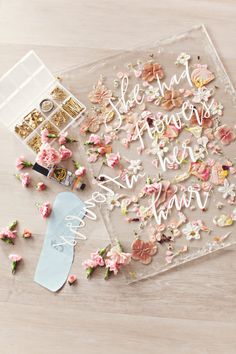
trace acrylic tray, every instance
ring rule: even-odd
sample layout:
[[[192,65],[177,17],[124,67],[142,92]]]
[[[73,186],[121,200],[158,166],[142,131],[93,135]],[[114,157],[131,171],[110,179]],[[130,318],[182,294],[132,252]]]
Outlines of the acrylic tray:
[[[95,163],[87,163],[99,191],[107,198],[107,202],[101,204],[101,210],[104,221],[112,241],[118,238],[126,252],[133,252],[134,260],[124,269],[129,283],[163,272],[180,265],[230,246],[236,243],[235,228],[235,200],[234,196],[235,170],[235,140],[225,146],[224,134],[219,138],[219,127],[225,124],[234,135],[234,117],[236,113],[236,97],[234,88],[214,47],[204,26],[198,26],[185,33],[158,42],[149,49],[144,48],[120,53],[87,66],[76,68],[62,73],[63,82],[87,107],[85,116],[78,124],[78,128],[74,125],[71,129],[74,135],[80,131],[80,142],[85,154],[91,149],[95,151],[95,146],[87,144],[91,135],[96,134],[102,139],[109,135],[115,139],[111,142],[102,144],[109,156],[111,144],[113,153],[119,152],[121,159],[118,165],[113,168],[106,166],[106,155],[100,156]],[[144,70],[144,63],[151,61],[161,64],[165,74],[164,80],[167,84],[175,73],[179,78],[183,70],[183,64],[175,65],[176,59],[183,51],[191,56],[189,63],[190,76],[197,67],[193,65],[206,64],[209,71],[216,77],[204,86],[213,93],[208,101],[215,100],[209,109],[213,139],[208,141],[206,150],[200,153],[205,141],[198,142],[198,138],[206,136],[206,127],[199,132],[199,124],[195,125],[196,130],[187,120],[180,133],[175,136],[176,130],[169,130],[173,137],[160,147],[170,149],[163,153],[166,157],[175,146],[181,147],[183,142],[190,138],[189,145],[199,158],[194,162],[198,163],[190,168],[191,158],[187,157],[177,170],[168,167],[165,172],[160,164],[155,166],[155,145],[146,130],[142,136],[144,151],[140,153],[141,139],[130,141],[128,149],[124,145],[127,141],[127,131],[131,133],[133,120],[140,122],[142,113],[147,110],[154,114],[158,112],[169,115],[182,109],[175,106],[169,111],[165,111],[164,103],[168,104],[168,97],[159,103],[154,104],[151,97],[145,106],[135,103],[131,109],[132,114],[126,113],[124,104],[119,105],[119,112],[111,113],[110,103],[104,108],[97,102],[101,91],[93,91],[99,79],[109,91],[102,94],[114,97],[114,102],[118,102],[116,97],[121,97],[121,73],[127,73],[129,77],[128,87],[125,94],[127,100],[132,89],[138,84],[142,94],[146,96],[154,94],[157,83],[153,81],[145,84],[137,71]],[[160,228],[154,216],[145,211],[153,202],[152,195],[146,194],[142,196],[147,177],[151,178],[151,184],[161,179],[162,191],[155,202],[156,210],[160,211],[175,193],[178,197],[191,195],[190,207],[182,207],[180,215],[174,206],[168,214],[167,219],[163,221]],[[130,160],[140,160],[143,167],[140,173],[145,175],[138,178],[131,188],[123,179],[127,172]],[[174,89],[192,90],[196,93],[200,79],[210,80],[212,76],[203,72],[196,71],[195,82],[191,88],[186,78],[176,85]],[[202,108],[202,102],[196,102],[198,94],[184,97],[183,103],[188,100],[195,107]],[[203,202],[209,192],[206,206],[201,208],[195,203],[198,198]],[[120,185],[113,181],[108,182],[109,178],[115,178]],[[181,179],[185,174],[189,174],[189,178]],[[151,114],[149,124],[154,121]],[[214,135],[218,131],[217,143]],[[198,170],[205,165],[205,171]],[[210,126],[209,120],[203,124]],[[153,139],[159,142],[161,137]],[[156,93],[155,100],[160,99]],[[225,132],[228,139],[229,130]],[[107,191],[101,185],[108,187]],[[142,241],[133,243],[137,239]],[[120,124],[119,130],[115,128]],[[195,192],[200,187],[199,193]],[[131,99],[135,95],[134,90]],[[207,131],[209,137],[211,132]]]

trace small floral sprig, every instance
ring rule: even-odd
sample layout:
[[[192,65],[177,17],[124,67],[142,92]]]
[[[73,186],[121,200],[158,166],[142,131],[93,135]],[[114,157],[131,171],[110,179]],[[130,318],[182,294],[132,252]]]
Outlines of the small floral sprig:
[[[73,161],[74,167],[76,168],[75,175],[79,177],[81,177],[85,175],[86,173],[86,168],[78,162],[74,160]]]
[[[105,267],[106,269],[104,277],[106,281],[112,274],[116,275],[122,266],[129,264],[131,260],[131,254],[124,252],[120,242],[116,239],[116,244],[113,246],[109,245],[105,248],[100,249],[93,253],[91,253],[90,259],[84,261],[82,265],[86,270],[86,274],[87,278],[90,278],[97,267]]]
[[[60,135],[54,134],[49,133],[48,129],[47,128],[43,130],[41,134],[41,139],[42,143],[48,143],[50,139],[58,139],[59,145],[64,145],[67,143],[72,143],[79,142],[75,139],[70,137],[68,137],[68,132],[64,132],[59,134]]]
[[[32,233],[29,229],[25,229],[22,236],[23,236],[23,238],[27,239],[32,237]]]
[[[74,284],[76,284],[74,283],[78,280],[77,279],[76,275],[72,274],[70,276],[69,274],[68,280],[67,278],[68,283],[70,286]]]
[[[13,221],[10,225],[1,229],[0,234],[0,239],[5,242],[10,244],[14,244],[14,239],[16,238],[17,234],[16,225],[17,227],[17,221]]]
[[[64,145],[68,143],[74,143],[79,142],[75,139],[70,137],[68,137],[68,132],[62,132],[64,133],[60,133],[58,142],[59,142],[60,145]]]
[[[108,280],[111,274],[117,275],[118,271],[122,268],[121,267],[126,265],[130,263],[131,259],[131,254],[129,253],[125,253],[121,244],[117,239],[116,241],[116,245],[111,248],[107,253],[105,261],[106,270],[104,278],[106,280]]]
[[[29,186],[31,182],[31,178],[29,174],[30,173],[22,173],[20,174],[15,174],[15,177],[20,181],[21,181],[23,187],[25,188],[29,187]]]
[[[25,160],[25,157],[23,156],[19,156],[21,157],[17,158],[16,163],[16,168],[17,170],[21,170],[25,168],[31,167],[32,165],[33,164],[29,161]]]
[[[107,252],[107,247],[105,248],[99,249],[95,252],[90,254],[90,259],[85,260],[82,264],[82,265],[86,270],[86,277],[89,278],[90,278],[97,267],[104,267],[105,265],[105,263],[104,258]]]
[[[22,257],[16,254],[11,254],[10,253],[9,258],[12,262],[12,267],[11,265],[12,273],[13,274],[15,274],[17,267],[18,263],[22,260]]]
[[[45,202],[44,203],[40,205],[39,203],[36,203],[36,205],[38,208],[40,213],[44,219],[49,217],[52,211],[52,209],[51,204],[47,201]]]

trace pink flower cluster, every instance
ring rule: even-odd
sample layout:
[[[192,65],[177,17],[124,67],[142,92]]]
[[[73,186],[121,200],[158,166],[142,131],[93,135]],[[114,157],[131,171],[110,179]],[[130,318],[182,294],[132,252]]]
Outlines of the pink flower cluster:
[[[120,161],[120,157],[119,153],[115,154],[117,153],[109,153],[111,154],[107,154],[106,158],[108,159],[106,161],[108,166],[112,168],[113,168],[117,165],[118,165]]]
[[[42,218],[46,218],[50,216],[52,209],[51,204],[49,202],[44,202],[39,208],[39,210],[40,214],[44,217]]]
[[[56,164],[60,163],[61,159],[60,153],[53,148],[50,144],[46,143],[42,145],[36,159],[36,162],[41,165],[48,168],[49,167],[51,167]]]
[[[0,231],[0,239],[4,241],[10,241],[10,243],[13,243],[13,241],[16,237],[17,235],[17,231],[15,230],[11,230],[11,228],[7,226],[8,227],[3,227]]]
[[[116,275],[122,266],[129,264],[131,260],[131,253],[124,253],[120,243],[117,241],[116,245],[111,248],[109,246],[105,248],[98,250],[94,253],[91,254],[90,258],[82,263],[83,266],[86,270],[87,278],[91,277],[92,274],[97,267],[106,267],[106,270],[104,279],[108,279],[111,273]]]
[[[157,192],[159,190],[160,186],[157,182],[153,183],[147,183],[144,187],[143,191],[147,194],[151,194]]]
[[[111,249],[107,254],[107,258],[105,259],[105,263],[106,267],[109,272],[113,272],[116,275],[122,266],[124,266],[130,263],[131,259],[131,255],[132,254],[123,252],[122,248],[121,248],[120,244],[118,244],[111,248]],[[106,273],[108,276],[110,275]],[[105,278],[106,280],[106,275]]]
[[[63,144],[61,147],[60,145],[59,151],[61,160],[63,161],[68,159],[71,158],[72,154],[72,151],[64,146]]]
[[[90,259],[85,260],[82,264],[85,269],[94,268],[98,267],[96,266],[101,266],[101,267],[105,265],[103,257],[101,255],[101,250],[97,250],[96,252],[92,253],[91,252]]]

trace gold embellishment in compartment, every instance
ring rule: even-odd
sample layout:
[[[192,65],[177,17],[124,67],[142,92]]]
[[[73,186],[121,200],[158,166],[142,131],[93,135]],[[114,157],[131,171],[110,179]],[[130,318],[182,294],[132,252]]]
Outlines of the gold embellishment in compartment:
[[[57,128],[52,125],[49,121],[45,122],[40,128],[40,133],[45,129],[47,129],[49,133],[49,134],[53,134],[57,135],[58,133],[58,132]]]
[[[51,92],[50,96],[51,95],[54,100],[56,100],[61,101],[61,102],[65,100],[68,95],[62,88],[58,87],[57,87]]]
[[[33,130],[37,128],[45,119],[41,113],[35,109],[25,117],[24,120],[32,129]]]
[[[56,127],[60,128],[66,125],[70,119],[70,118],[66,112],[60,109],[60,110],[53,114],[51,119],[53,123]]]
[[[23,121],[21,124],[17,124],[15,127],[15,133],[19,136],[21,137],[19,138],[25,139],[31,134],[33,130]]]
[[[62,106],[62,107],[72,118],[76,118],[79,114],[84,108],[83,107],[79,102],[74,100],[73,98],[69,98]]]
[[[41,144],[42,146],[41,137],[37,134],[34,135],[34,136],[27,141],[27,145],[33,150],[37,153],[39,152],[40,148]]]

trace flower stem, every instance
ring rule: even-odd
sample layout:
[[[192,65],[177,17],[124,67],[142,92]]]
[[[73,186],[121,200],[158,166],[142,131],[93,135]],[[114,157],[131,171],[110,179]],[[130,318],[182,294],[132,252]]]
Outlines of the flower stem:
[[[13,221],[9,226],[9,230],[13,231],[16,227],[17,225],[17,220]]]

